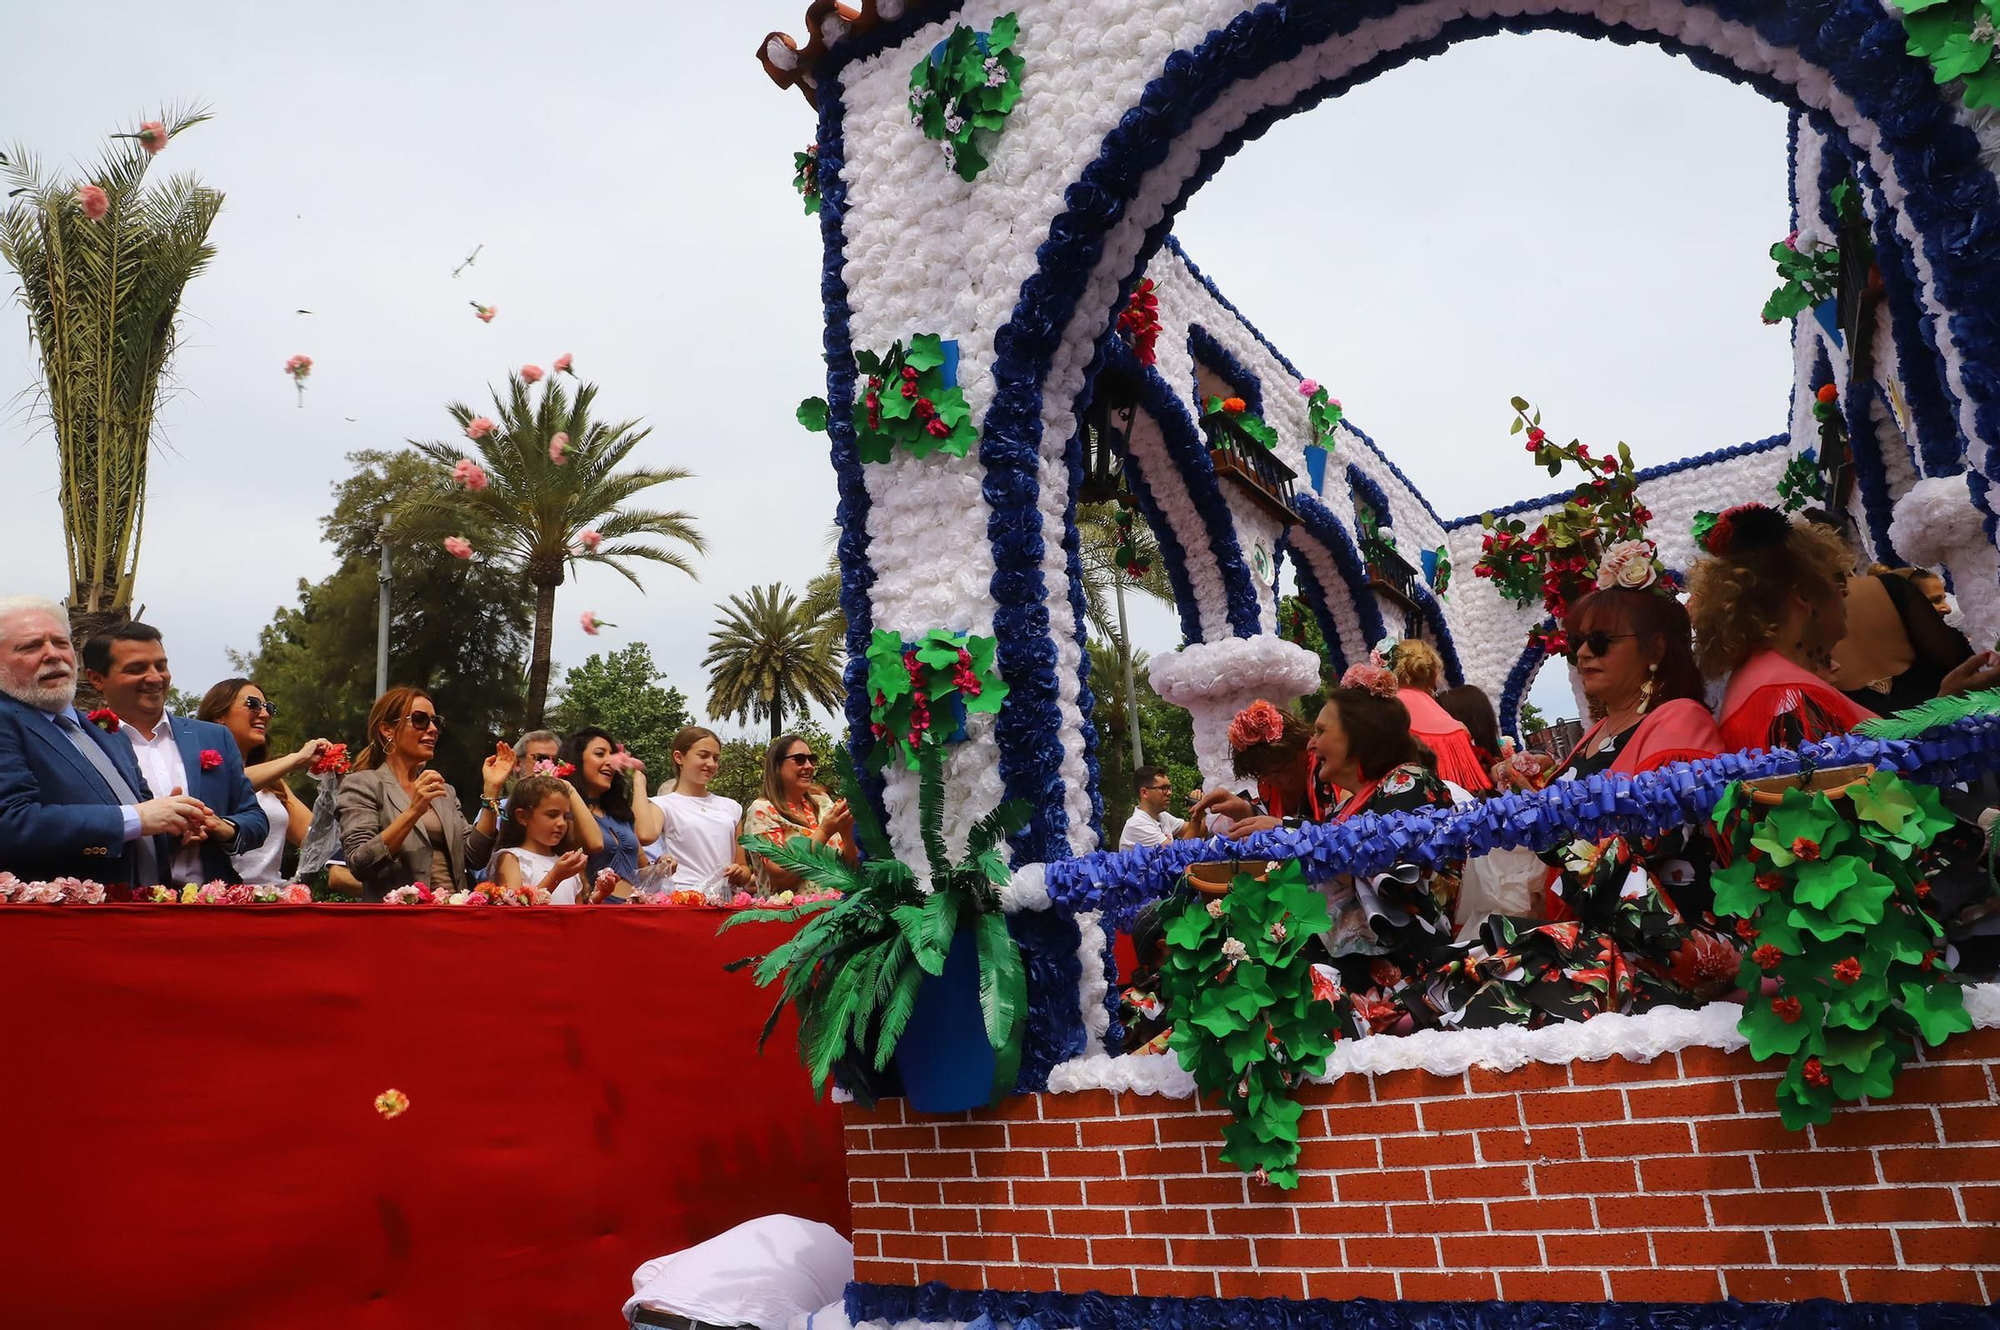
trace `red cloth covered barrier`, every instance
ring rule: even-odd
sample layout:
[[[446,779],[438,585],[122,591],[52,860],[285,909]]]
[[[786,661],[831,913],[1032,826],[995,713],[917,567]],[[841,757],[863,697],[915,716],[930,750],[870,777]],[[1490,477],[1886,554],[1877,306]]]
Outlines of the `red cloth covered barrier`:
[[[770,945],[782,926],[749,924],[717,939],[722,912],[642,907],[486,908],[322,906],[186,907],[0,907],[0,994],[8,1101],[0,1162],[0,1325],[48,1327],[513,1327],[615,1325],[635,1266],[763,1213],[788,1212],[849,1229],[840,1112],[814,1101],[785,1027],[760,1060],[753,1046],[769,1003],[744,974],[722,974],[724,962]],[[410,1096],[406,1114],[386,1121],[372,1102],[392,1086]]]

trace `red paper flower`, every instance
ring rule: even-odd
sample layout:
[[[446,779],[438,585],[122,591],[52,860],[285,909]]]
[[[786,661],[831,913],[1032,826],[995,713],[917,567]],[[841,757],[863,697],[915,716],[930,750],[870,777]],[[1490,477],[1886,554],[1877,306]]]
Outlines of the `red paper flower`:
[[[1821,856],[1821,850],[1818,843],[1804,837],[1800,837],[1795,839],[1790,848],[1794,857],[1802,861],[1818,861]]]
[[[1779,890],[1783,885],[1783,878],[1775,873],[1762,873],[1755,875],[1753,881],[1761,890],[1769,892]]]
[[[87,720],[109,733],[117,733],[121,727],[121,723],[115,711],[109,708],[100,708],[88,713]]]
[[[1747,942],[1753,941],[1761,935],[1761,930],[1757,929],[1750,919],[1740,919],[1735,925],[1735,931],[1738,937]]]
[[[1759,968],[1767,971],[1775,968],[1783,960],[1783,954],[1775,945],[1765,944],[1758,947],[1752,954],[1753,961]]]
[[[1820,387],[1816,393],[1816,399],[1821,403],[1830,404],[1836,401],[1838,397],[1838,389],[1834,384],[1828,383]]]
[[[315,758],[308,767],[308,773],[314,777],[330,774],[345,774],[351,769],[345,743],[332,743]]]
[[[1830,1078],[1824,1069],[1820,1059],[1816,1056],[1809,1056],[1803,1065],[1802,1076],[1806,1083],[1818,1087],[1824,1087],[1830,1084]]]
[[[1851,956],[1833,965],[1832,976],[1844,984],[1852,985],[1857,982],[1862,975],[1862,966],[1856,957]]]
[[[1772,1009],[1785,1024],[1797,1023],[1802,1014],[1802,1005],[1796,997],[1782,996],[1772,1000]]]
[[[222,756],[219,751],[212,749],[203,749],[199,755],[200,770],[209,771],[219,768],[223,763]]]
[[[1221,408],[1227,414],[1241,414],[1247,410],[1247,402],[1242,397],[1230,397],[1222,401]]]

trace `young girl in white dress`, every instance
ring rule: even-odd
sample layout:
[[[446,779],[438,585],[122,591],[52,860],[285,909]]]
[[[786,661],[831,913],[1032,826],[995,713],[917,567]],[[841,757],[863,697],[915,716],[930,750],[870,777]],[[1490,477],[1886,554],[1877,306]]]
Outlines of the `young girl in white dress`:
[[[590,901],[590,892],[581,875],[590,858],[574,837],[573,806],[576,796],[569,785],[557,777],[536,775],[518,780],[503,815],[491,871],[493,879],[506,887],[536,886],[551,892],[550,904],[571,904]]]

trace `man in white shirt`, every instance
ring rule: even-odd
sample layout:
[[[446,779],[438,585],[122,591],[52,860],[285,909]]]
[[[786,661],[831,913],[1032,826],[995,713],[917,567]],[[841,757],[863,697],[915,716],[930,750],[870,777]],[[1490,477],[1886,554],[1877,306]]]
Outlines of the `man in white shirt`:
[[[1138,803],[1121,832],[1118,847],[1122,851],[1139,845],[1153,846],[1165,845],[1174,839],[1195,837],[1205,834],[1202,824],[1204,820],[1199,814],[1191,821],[1183,821],[1167,811],[1173,793],[1171,779],[1163,768],[1142,765],[1135,773]]]

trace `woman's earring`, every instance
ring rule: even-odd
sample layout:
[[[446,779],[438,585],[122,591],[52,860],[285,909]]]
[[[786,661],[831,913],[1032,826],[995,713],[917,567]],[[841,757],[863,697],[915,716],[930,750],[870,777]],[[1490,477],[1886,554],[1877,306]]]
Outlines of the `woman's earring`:
[[[1651,707],[1657,688],[1657,676],[1659,665],[1655,662],[1649,666],[1648,676],[1641,689],[1638,713],[1643,716]]]

